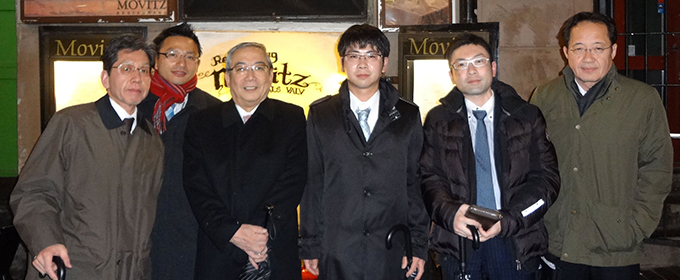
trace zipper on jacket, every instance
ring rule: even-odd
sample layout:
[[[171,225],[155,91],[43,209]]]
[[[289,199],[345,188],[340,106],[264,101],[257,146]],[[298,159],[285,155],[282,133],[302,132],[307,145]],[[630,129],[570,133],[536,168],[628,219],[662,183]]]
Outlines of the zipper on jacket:
[[[518,271],[520,271],[522,269],[521,262],[517,259],[516,258],[516,263],[517,267],[516,265]]]

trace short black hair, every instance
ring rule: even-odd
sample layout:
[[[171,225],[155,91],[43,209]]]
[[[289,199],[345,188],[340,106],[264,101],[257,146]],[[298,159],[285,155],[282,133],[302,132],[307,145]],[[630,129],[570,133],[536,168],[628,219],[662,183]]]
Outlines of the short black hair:
[[[489,56],[490,62],[494,62],[494,55],[490,46],[488,42],[481,37],[471,33],[465,32],[460,35],[456,36],[451,44],[447,49],[445,53],[444,58],[448,60],[451,64],[451,57],[453,52],[457,49],[463,46],[468,45],[475,45],[482,46],[487,52]]]
[[[103,67],[109,74],[115,62],[118,61],[118,52],[122,50],[127,50],[131,51],[143,50],[147,54],[151,68],[153,68],[155,61],[155,53],[154,48],[143,39],[143,38],[136,34],[123,34],[112,39],[105,48],[101,59],[103,63]]]
[[[378,50],[383,58],[388,57],[390,52],[390,46],[389,41],[382,31],[376,27],[366,24],[357,25],[359,24],[350,27],[343,33],[339,40],[337,48],[339,54],[342,58],[346,53],[347,49],[358,44],[359,48],[363,48],[370,45]]]
[[[199,51],[198,56],[202,55],[202,49],[198,38],[191,26],[185,22],[181,24],[173,27],[171,27],[166,29],[161,32],[153,41],[156,47],[156,52],[160,52],[161,46],[165,39],[169,37],[176,36],[180,36],[189,38],[194,41]]]
[[[579,23],[585,21],[604,24],[607,28],[608,32],[608,36],[610,40],[610,46],[617,42],[617,29],[616,24],[613,19],[605,15],[599,13],[585,12],[580,12],[571,17],[564,22],[562,32],[562,37],[564,46],[569,46],[569,42],[572,28],[576,26]]]

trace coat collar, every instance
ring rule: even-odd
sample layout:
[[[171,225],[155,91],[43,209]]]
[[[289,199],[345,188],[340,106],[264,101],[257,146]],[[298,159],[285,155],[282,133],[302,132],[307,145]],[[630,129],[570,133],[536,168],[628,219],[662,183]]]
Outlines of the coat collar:
[[[527,104],[516,92],[511,86],[495,79],[492,83],[491,87],[494,92],[495,104],[495,112],[500,112],[507,116],[511,115],[514,112]],[[449,111],[456,114],[466,114],[464,97],[461,91],[455,86],[446,96],[440,99],[440,103]]]
[[[111,105],[108,94],[107,94],[95,102],[95,106],[105,127],[110,130],[120,127],[124,124],[114,109]],[[151,135],[151,131],[145,120],[138,114],[137,121],[137,126],[147,133]]]
[[[398,90],[388,82],[382,78],[381,78],[379,82],[379,89],[380,99],[379,104],[380,115],[387,114],[391,117],[396,113],[397,114],[399,113],[394,108],[400,97]],[[339,93],[339,96],[342,102],[343,108],[349,108],[350,104],[349,95],[348,81],[346,79],[341,85]]]
[[[233,99],[229,100],[229,101],[222,104],[222,123],[225,128],[236,123],[244,123],[240,116],[237,110]],[[266,97],[259,105],[254,113],[251,118],[258,116],[257,118],[263,117],[270,121],[274,120],[275,116],[274,108],[272,104],[273,101]]]

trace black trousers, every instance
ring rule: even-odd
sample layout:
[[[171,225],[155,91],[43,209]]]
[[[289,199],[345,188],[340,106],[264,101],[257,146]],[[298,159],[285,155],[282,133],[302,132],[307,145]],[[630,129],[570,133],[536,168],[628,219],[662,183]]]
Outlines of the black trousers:
[[[612,267],[602,267],[571,263],[562,261],[554,255],[549,254],[545,256],[547,260],[555,264],[556,268],[552,279],[563,280],[571,280],[575,279],[586,280],[636,280],[640,279],[640,265],[638,264],[626,266]]]

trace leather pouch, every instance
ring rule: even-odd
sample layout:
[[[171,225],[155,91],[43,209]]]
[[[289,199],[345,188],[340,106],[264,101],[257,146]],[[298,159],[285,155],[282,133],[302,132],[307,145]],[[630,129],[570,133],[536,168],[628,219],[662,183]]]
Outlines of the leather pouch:
[[[502,214],[498,211],[474,205],[470,205],[468,209],[465,214],[465,217],[472,219],[478,222],[482,225],[482,228],[486,231],[502,218]]]

